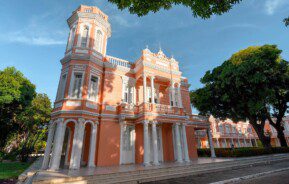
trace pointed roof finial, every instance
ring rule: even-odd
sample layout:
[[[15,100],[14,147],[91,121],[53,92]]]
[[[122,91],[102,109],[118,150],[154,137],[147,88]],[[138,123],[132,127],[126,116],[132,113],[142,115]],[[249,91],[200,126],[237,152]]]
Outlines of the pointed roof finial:
[[[148,45],[146,45],[146,49],[148,49]]]

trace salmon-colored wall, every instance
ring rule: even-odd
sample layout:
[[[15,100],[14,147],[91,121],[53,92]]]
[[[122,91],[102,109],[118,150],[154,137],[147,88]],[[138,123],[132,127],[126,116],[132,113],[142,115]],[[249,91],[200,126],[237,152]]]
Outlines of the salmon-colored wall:
[[[120,126],[118,122],[108,121],[103,121],[100,123],[99,130],[100,128],[99,134],[100,134],[99,139],[98,154],[97,166],[105,166],[118,165],[120,160]]]
[[[174,152],[173,141],[172,128],[172,124],[163,124],[162,127],[162,137],[163,151],[163,155],[164,161],[173,161],[174,159]]]
[[[143,124],[136,124],[135,127],[136,140],[135,143],[135,162],[138,164],[144,163],[143,162],[144,149],[143,146]]]
[[[186,129],[187,138],[188,150],[190,159],[193,159],[198,157],[197,152],[197,143],[195,137],[194,127],[190,126],[187,126]]]

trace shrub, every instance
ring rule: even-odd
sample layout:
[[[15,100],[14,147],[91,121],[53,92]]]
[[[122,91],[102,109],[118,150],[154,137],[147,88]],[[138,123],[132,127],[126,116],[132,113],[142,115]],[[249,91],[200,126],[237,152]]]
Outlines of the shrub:
[[[245,157],[262,155],[280,153],[289,153],[289,147],[274,147],[269,149],[258,147],[245,147],[243,148],[233,148],[235,149],[227,148],[215,148],[215,152],[217,157]],[[201,157],[210,157],[211,155],[210,149],[206,149],[198,149],[198,156]]]

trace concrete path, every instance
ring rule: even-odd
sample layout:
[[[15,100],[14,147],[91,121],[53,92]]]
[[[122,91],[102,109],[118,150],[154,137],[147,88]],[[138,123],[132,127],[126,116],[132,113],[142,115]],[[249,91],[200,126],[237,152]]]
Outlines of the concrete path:
[[[221,184],[228,183],[253,184],[257,183],[263,184],[270,183],[275,184],[279,182],[283,184],[289,183],[289,160],[284,162],[268,163],[266,164],[255,166],[222,171],[191,176],[160,181],[154,182],[149,182],[148,184],[158,183],[163,184],[185,184],[189,183],[194,184],[205,184],[210,183]],[[273,174],[269,174],[255,178],[242,181],[242,179],[236,179],[241,177],[245,177],[249,175],[268,172],[270,172],[282,169],[286,171],[274,172]],[[284,175],[286,177],[277,178]]]

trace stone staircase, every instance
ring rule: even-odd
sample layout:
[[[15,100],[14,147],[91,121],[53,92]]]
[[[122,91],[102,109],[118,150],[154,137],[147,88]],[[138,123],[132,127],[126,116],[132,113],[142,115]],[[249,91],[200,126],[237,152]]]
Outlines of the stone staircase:
[[[153,181],[156,181],[173,178],[184,177],[190,175],[194,175],[203,174],[211,172],[222,171],[239,168],[258,165],[267,164],[273,162],[280,162],[289,160],[289,154],[277,154],[279,155],[262,156],[258,157],[244,158],[235,159],[228,161],[218,162],[214,162],[199,164],[191,164],[175,165],[164,167],[155,167],[138,170],[129,171],[123,172],[117,172],[101,174],[94,175],[62,177],[45,179],[40,177],[36,178],[33,182],[35,184],[46,184],[67,183],[74,184],[72,183],[84,184],[103,183],[107,184],[120,183],[141,183]]]

